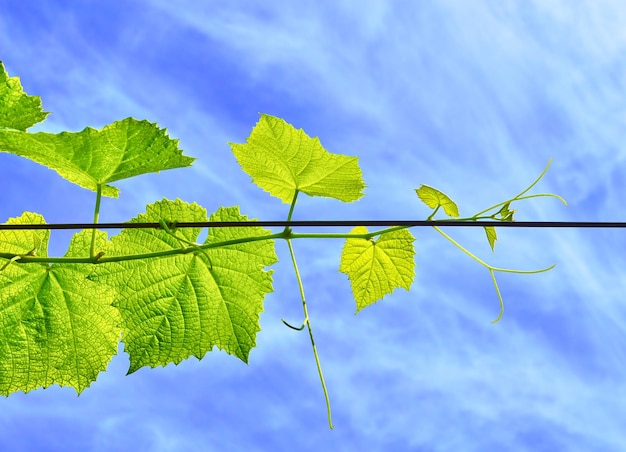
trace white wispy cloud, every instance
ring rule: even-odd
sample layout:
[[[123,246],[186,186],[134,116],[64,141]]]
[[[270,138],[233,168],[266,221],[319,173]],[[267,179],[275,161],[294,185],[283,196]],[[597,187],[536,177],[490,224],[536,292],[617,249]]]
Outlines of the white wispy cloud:
[[[237,79],[243,105],[293,113],[287,120],[319,137],[330,150],[359,156],[368,186],[366,199],[352,205],[303,199],[300,215],[312,218],[335,216],[409,218],[428,215],[411,190],[423,182],[445,190],[468,214],[523,189],[553,156],[553,167],[536,190],[557,192],[571,203],[567,209],[550,199],[536,199],[519,206],[521,219],[620,220],[626,152],[621,144],[626,102],[622,93],[626,14],[617,2],[490,2],[454,2],[395,4],[388,2],[320,2],[306,6],[281,2],[202,3],[150,1],[137,19],[115,23],[119,43],[106,43],[85,35],[85,10],[63,10],[63,26],[35,29],[23,18],[24,33],[16,33],[9,17],[0,19],[0,42],[12,43],[3,59],[12,72],[46,90],[45,107],[55,112],[49,123],[52,130],[103,124],[126,116],[147,117],[167,126],[188,153],[201,159],[188,178],[173,173],[123,185],[130,207],[106,206],[111,215],[130,216],[163,195],[208,203],[242,203],[259,218],[281,218],[285,207],[261,192],[238,169],[224,142],[241,142],[250,129],[250,112],[232,113],[215,88]],[[277,433],[303,437],[305,421],[318,428],[303,449],[332,445],[409,448],[480,450],[546,444],[556,449],[623,447],[621,395],[626,351],[620,344],[624,332],[622,231],[584,231],[572,230],[504,231],[492,257],[481,231],[450,231],[471,249],[496,265],[532,268],[557,262],[557,268],[547,275],[498,275],[508,309],[500,325],[488,324],[497,313],[497,300],[487,272],[430,231],[416,230],[418,273],[411,293],[399,291],[355,317],[347,280],[336,272],[339,245],[298,244],[305,280],[339,430],[326,434],[322,399],[306,337],[282,327],[279,317],[300,318],[297,293],[286,263],[276,270],[276,293],[268,298],[259,345],[247,367],[218,351],[203,359],[123,378],[124,358],[116,359],[112,372],[94,385],[92,403],[109,403],[112,411],[91,408],[102,420],[93,435],[93,450],[114,447],[113,435],[141,439],[146,450],[193,448],[193,442],[234,440],[251,447],[256,439],[287,447]],[[173,59],[175,50],[200,62],[189,71],[203,74],[181,79],[181,68],[163,66],[160,49]],[[6,406],[25,419],[35,414],[31,396],[10,399]],[[39,397],[51,401],[42,411],[53,413],[70,399],[53,389]],[[194,417],[217,422],[220,431],[180,420]],[[225,65],[229,80],[216,79],[217,65]],[[47,5],[42,16],[51,19],[60,11]],[[254,89],[272,91],[270,101]],[[164,405],[172,412],[152,414]]]

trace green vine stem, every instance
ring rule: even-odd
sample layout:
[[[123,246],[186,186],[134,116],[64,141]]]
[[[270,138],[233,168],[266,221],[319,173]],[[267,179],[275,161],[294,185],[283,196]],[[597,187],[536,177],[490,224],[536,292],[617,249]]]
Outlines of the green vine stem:
[[[161,257],[179,254],[184,254],[200,250],[263,240],[278,239],[298,239],[309,238],[316,239],[323,238],[338,239],[357,238],[370,239],[394,231],[410,228],[410,226],[394,226],[363,234],[341,233],[294,233],[288,225],[282,232],[264,236],[253,236],[233,240],[202,245],[193,244],[180,238],[167,228],[167,223],[162,222],[161,227],[182,242],[190,246],[175,250],[129,255],[103,257],[95,254],[95,229],[93,230],[90,258],[48,257],[44,258],[31,255],[20,255],[0,252],[0,258],[12,259],[16,262],[23,263],[37,262],[42,263],[90,263],[95,264]],[[489,216],[483,216],[485,213],[516,201],[538,197],[552,197],[558,199],[566,205],[566,201],[561,197],[555,194],[545,193],[523,196],[543,178],[551,164],[551,158],[541,173],[529,186],[512,198],[489,207],[469,217],[449,219],[457,221],[474,221],[484,219],[493,219],[494,223],[513,220],[511,219],[497,218],[499,211]],[[94,215],[94,224],[98,220],[102,187],[99,183],[97,187],[96,204]],[[296,190],[290,206],[287,221],[291,220],[299,192]],[[432,220],[439,209],[439,205],[427,219]],[[488,264],[479,260],[481,264],[489,268]],[[471,256],[476,257],[466,250],[464,251]],[[507,271],[502,268],[496,271]]]
[[[295,190],[294,196],[291,203],[286,222],[292,221],[291,220],[293,213],[297,200],[299,192],[299,190]],[[286,233],[290,230],[289,226],[285,226],[285,231]]]
[[[184,245],[186,244],[190,247],[199,251],[207,258],[209,265],[210,270],[214,269],[213,268],[212,263],[210,257],[206,251],[207,250],[201,249],[199,244],[189,241],[181,237],[176,234],[176,222],[170,223],[169,227],[165,220],[160,219],[159,223],[162,229],[178,241],[182,249],[186,249]]]
[[[97,225],[99,218],[99,213],[102,194],[102,185],[97,183],[96,200],[94,212],[94,218],[93,223]],[[92,260],[95,259],[96,254],[95,253],[95,246],[96,230],[95,227],[92,231],[91,243],[90,248],[90,257]]]
[[[295,328],[283,320],[286,325],[293,329],[300,330],[306,325],[309,333],[310,340],[314,355],[318,372],[324,395],[326,404],[328,421],[330,429],[334,429],[332,418],[330,401],[322,369],[315,342],[306,302],[303,286],[292,245],[291,240],[287,239],[287,242],[295,272],[299,288],[305,318],[304,319],[302,328]]]
[[[307,307],[303,284],[299,271],[295,255],[291,241],[292,232],[290,227],[286,226],[283,233],[288,246],[299,288],[304,314],[304,319],[300,327],[294,327],[282,318],[281,320],[285,325],[292,329],[300,331],[306,326],[308,330],[311,344],[318,372],[324,395],[327,409],[327,416],[330,429],[334,429],[332,418],[330,401],[320,361],[315,342]],[[296,190],[293,197],[287,219],[287,223],[291,220],[296,203],[299,191]]]
[[[185,240],[176,235],[174,237],[190,245],[182,248],[149,253],[134,254],[102,257],[98,258],[98,254],[92,257],[38,257],[31,254],[20,254],[0,252],[0,258],[11,259],[18,257],[21,264],[32,263],[74,263],[97,264],[154,258],[183,254],[226,246],[259,241],[281,239],[314,238],[330,238],[337,239],[358,238],[369,239],[389,232],[393,230],[404,229],[410,226],[399,226],[382,230],[364,234],[340,233],[317,233],[295,233],[290,230],[272,234],[260,236],[253,236],[201,245],[192,243]]]
[[[19,263],[23,264],[30,263],[75,263],[98,264],[155,258],[170,256],[181,254],[186,254],[208,249],[251,242],[285,238],[285,234],[281,232],[273,234],[261,236],[255,236],[212,243],[203,245],[191,246],[185,248],[168,250],[156,252],[115,256],[101,257],[97,255],[93,257],[35,257],[28,254],[24,255],[9,253],[0,253],[0,258],[11,259],[17,256],[21,256]]]
[[[93,230],[90,254],[89,258],[67,257],[38,257],[30,253],[23,255],[18,255],[10,253],[0,253],[0,257],[19,264],[34,263],[87,263],[98,264],[102,263],[155,258],[200,251],[207,256],[205,250],[224,246],[264,240],[281,239],[287,240],[291,252],[293,253],[291,239],[314,238],[312,239],[327,238],[339,239],[356,238],[370,239],[394,231],[410,228],[410,226],[396,226],[362,234],[342,233],[294,233],[290,227],[286,226],[282,232],[263,236],[255,236],[202,245],[190,242],[180,237],[162,220],[161,227],[178,240],[181,245],[180,249],[140,254],[102,257],[102,253],[95,255],[95,237],[96,229]],[[512,202],[539,197],[552,197],[558,199],[566,205],[566,201],[561,197],[555,194],[545,193],[523,196],[537,184],[546,173],[551,163],[551,158],[543,171],[531,184],[515,196],[505,201],[498,203],[483,210],[470,217],[460,218],[453,218],[457,221],[475,221],[481,219],[492,219],[495,223],[505,221],[513,221],[512,215],[513,211],[509,211],[507,216],[498,217],[504,206],[508,212],[508,207]],[[498,316],[492,323],[496,323],[502,318],[504,310],[504,303],[495,276],[495,272],[506,272],[524,274],[530,274],[544,272],[552,269],[555,265],[542,269],[529,271],[498,268],[484,262],[453,239],[437,226],[432,227],[457,247],[481,265],[488,269],[492,278],[500,304],[500,312]],[[102,187],[97,185],[96,205],[94,213],[94,224],[98,221]],[[287,221],[291,220],[297,200],[299,191],[296,190],[290,206]],[[283,320],[286,325],[294,329],[301,330],[309,320],[307,315],[301,327],[295,327]],[[427,219],[432,220],[441,206],[437,206]],[[497,208],[501,207],[500,211],[488,216],[482,215]],[[300,283],[299,275],[296,266],[296,274]]]

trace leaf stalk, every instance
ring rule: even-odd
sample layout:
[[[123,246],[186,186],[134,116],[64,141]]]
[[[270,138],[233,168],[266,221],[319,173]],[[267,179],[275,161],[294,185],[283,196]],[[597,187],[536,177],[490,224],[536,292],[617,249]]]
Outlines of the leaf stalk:
[[[96,198],[93,223],[97,225],[99,218],[99,213],[102,194],[102,184],[98,183],[96,191]],[[90,248],[90,258],[93,259],[95,258],[95,247],[96,229],[93,229],[92,232]]]
[[[305,316],[302,327],[296,328],[284,321],[283,322],[292,329],[301,330],[306,326],[308,330],[311,344],[316,363],[317,368],[325,399],[327,410],[328,421],[330,429],[334,429],[332,417],[330,401],[322,369],[315,342],[311,324],[307,307],[302,280],[299,272],[291,240],[287,239],[287,241],[299,288],[304,314]]]

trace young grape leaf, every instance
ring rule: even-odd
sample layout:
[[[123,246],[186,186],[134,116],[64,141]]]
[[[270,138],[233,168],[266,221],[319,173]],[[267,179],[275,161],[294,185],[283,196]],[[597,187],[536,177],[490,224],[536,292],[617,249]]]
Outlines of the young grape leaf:
[[[417,189],[415,190],[419,198],[429,207],[435,209],[441,206],[446,214],[451,217],[459,217],[459,212],[458,207],[455,202],[450,199],[446,194],[432,187],[426,185],[422,185]]]
[[[201,250],[192,248],[192,252],[150,259],[132,260],[98,265],[91,278],[112,285],[119,292],[114,304],[119,309],[123,320],[123,341],[130,356],[129,374],[144,366],[164,366],[171,362],[177,364],[192,355],[200,359],[215,346],[247,362],[250,350],[255,346],[256,333],[260,331],[259,320],[265,295],[273,290],[271,272],[263,269],[277,262],[273,240],[263,240]],[[165,252],[187,247],[197,239],[200,229],[186,229],[169,233],[161,229],[127,229],[111,239],[111,245],[106,252],[107,256],[140,253]],[[148,206],[145,214],[140,214],[131,222],[207,221],[205,209],[197,205],[177,201],[164,200]],[[259,227],[211,228],[204,245],[248,237],[265,236],[270,232]],[[237,207],[221,208],[210,217],[211,221],[246,221],[247,217],[240,215]]]
[[[494,226],[484,226],[484,228],[490,246],[492,250],[494,253],[495,243],[497,240],[497,234]]]
[[[247,140],[246,144],[229,143],[236,158],[244,171],[252,177],[254,183],[272,195],[287,203],[291,203],[296,190],[312,196],[320,196],[333,198],[348,202],[359,199],[365,186],[358,163],[358,158],[329,153],[321,144],[318,138],[311,138],[301,129],[297,129],[282,119],[270,115],[262,114]]]
[[[29,96],[24,92],[18,77],[9,77],[2,62],[0,60],[0,129],[15,129],[20,131],[24,131],[35,124],[44,120],[49,112],[44,112],[41,106],[41,99],[37,96]]]
[[[510,222],[516,221],[514,219],[514,214],[517,210],[510,210],[510,202],[506,202],[501,208],[496,215],[499,215],[501,221]]]
[[[404,229],[383,234],[378,239],[348,238],[342,252],[339,271],[346,274],[350,280],[353,293],[356,301],[357,313],[362,309],[379,300],[399,287],[409,290],[415,274],[414,249],[414,238],[408,230]],[[351,234],[367,234],[367,228],[360,226],[352,229]]]
[[[0,152],[7,152],[22,156],[55,170],[60,176],[82,187],[93,191],[97,190],[98,185],[102,186],[102,194],[106,196],[117,197],[119,189],[106,184],[142,174],[191,165],[194,159],[183,155],[178,146],[178,140],[170,139],[165,129],[160,129],[155,123],[128,118],[108,125],[99,130],[88,127],[79,132],[63,132],[58,134],[44,133],[30,133],[13,130],[0,130]]]
[[[86,279],[90,266],[39,263],[19,264],[19,260],[9,263],[0,273],[0,394],[7,395],[20,390],[24,392],[54,384],[73,387],[79,394],[96,379],[99,372],[103,371],[117,350],[120,332],[120,319],[117,310],[111,306],[115,291]],[[18,254],[46,257],[49,231],[0,231],[0,250]],[[21,217],[9,219],[9,224],[38,224],[45,223],[40,214],[24,213]],[[72,239],[72,252],[85,256],[89,254],[89,241]]]

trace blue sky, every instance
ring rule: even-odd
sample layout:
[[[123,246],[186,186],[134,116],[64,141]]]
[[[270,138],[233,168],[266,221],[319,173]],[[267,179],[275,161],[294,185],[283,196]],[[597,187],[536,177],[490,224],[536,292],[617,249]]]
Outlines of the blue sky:
[[[367,186],[365,197],[352,205],[318,198],[302,198],[294,219],[424,219],[428,214],[413,192],[422,183],[444,190],[468,215],[512,196],[530,183],[552,157],[553,165],[536,190],[561,194],[570,205],[545,198],[518,204],[517,220],[624,221],[622,195],[626,178],[626,96],[626,11],[621,2],[608,0],[550,1],[451,1],[428,2],[134,1],[130,2],[5,0],[0,5],[0,57],[11,76],[19,76],[27,92],[41,96],[50,118],[33,130],[58,131],[98,127],[129,116],[159,122],[197,162],[192,167],[120,182],[121,198],[102,202],[101,221],[126,221],[162,197],[197,201],[211,212],[221,205],[240,205],[243,213],[261,219],[285,219],[288,207],[263,193],[239,168],[226,142],[244,142],[260,112],[280,116],[320,140],[332,152],[358,156]],[[529,270],[557,263],[553,271],[538,275],[498,275],[507,308],[503,320],[492,326],[499,307],[488,272],[431,230],[416,229],[416,277],[411,292],[400,290],[356,316],[347,278],[337,271],[342,242],[295,242],[334,415],[335,431],[328,430],[323,399],[307,335],[284,327],[281,316],[297,323],[303,314],[284,243],[277,243],[281,262],[275,266],[275,292],[266,297],[260,332],[248,366],[219,351],[166,368],[143,369],[127,377],[128,358],[122,351],[93,385],[78,398],[72,389],[55,387],[0,399],[0,450],[345,450],[625,450],[626,378],[624,249],[626,238],[621,230],[502,230],[493,256],[480,229],[447,231],[482,258],[495,265]],[[73,186],[45,168],[10,155],[0,153],[0,222],[29,210],[43,214],[48,222],[90,221],[95,194]],[[51,254],[62,255],[69,236],[54,233]]]

